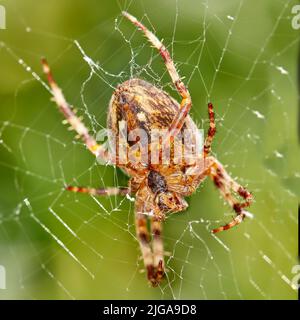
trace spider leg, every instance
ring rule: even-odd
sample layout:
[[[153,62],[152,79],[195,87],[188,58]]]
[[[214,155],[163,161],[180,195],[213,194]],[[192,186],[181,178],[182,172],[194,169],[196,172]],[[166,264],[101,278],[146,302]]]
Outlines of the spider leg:
[[[153,260],[154,267],[156,271],[156,273],[155,277],[158,284],[160,283],[164,275],[164,251],[162,237],[161,238],[162,230],[162,222],[156,218],[152,218],[151,223],[152,240]]]
[[[156,36],[150,31],[139,21],[135,17],[128,13],[123,11],[122,14],[128,19],[136,26],[142,31],[149,41],[159,52],[163,59],[172,81],[182,98],[179,111],[170,126],[168,135],[165,137],[165,141],[169,141],[170,137],[175,137],[179,133],[190,110],[192,103],[189,91],[188,90],[180,78],[173,61],[168,50]]]
[[[135,210],[135,214],[136,232],[143,258],[145,267],[147,271],[147,276],[149,281],[153,287],[158,286],[163,277],[164,273],[164,260],[163,256],[164,254],[162,238],[161,239],[162,228],[161,221],[156,217],[152,211],[154,206],[149,198],[148,200],[143,191],[147,192],[146,188],[145,190],[140,189],[136,197]],[[148,226],[148,220],[150,215],[151,217],[150,223],[151,227],[151,231],[152,239],[150,236],[150,232]]]
[[[147,216],[143,213],[137,212],[136,210],[135,216],[136,230],[137,236],[142,254],[145,267],[147,271],[147,275],[148,279],[152,285],[153,287],[157,286],[157,283],[155,275],[155,269],[153,263],[153,257],[151,248],[150,243],[150,236],[148,231],[147,222]]]
[[[208,116],[209,114],[210,125],[208,131],[207,136],[205,140],[204,147],[204,157],[206,157],[210,154],[211,150],[211,145],[216,132],[215,116],[212,103],[209,103],[208,106]]]
[[[82,138],[86,146],[95,156],[100,158],[109,163],[109,154],[105,147],[96,143],[95,139],[90,135],[86,126],[82,123],[80,118],[76,116],[75,112],[66,100],[61,90],[58,86],[54,79],[51,71],[46,59],[42,59],[43,70],[47,77],[50,86],[52,90],[53,98],[59,109],[63,114],[67,121],[71,126],[71,128],[77,132],[78,136]]]
[[[84,193],[96,196],[106,196],[123,195],[130,194],[130,189],[128,188],[121,188],[123,187],[118,188],[114,187],[106,188],[94,188],[75,186],[68,186],[67,185],[66,190],[71,191],[77,193]]]
[[[236,215],[231,222],[223,226],[213,229],[212,232],[215,233],[222,231],[227,230],[241,223],[244,219],[247,216],[251,217],[252,215],[244,209],[249,206],[252,202],[253,198],[251,193],[232,179],[220,163],[214,157],[209,157],[205,159],[209,165],[207,173],[211,178],[223,197],[233,209],[235,211]],[[245,200],[242,202],[237,199],[233,194],[234,193],[238,195]]]

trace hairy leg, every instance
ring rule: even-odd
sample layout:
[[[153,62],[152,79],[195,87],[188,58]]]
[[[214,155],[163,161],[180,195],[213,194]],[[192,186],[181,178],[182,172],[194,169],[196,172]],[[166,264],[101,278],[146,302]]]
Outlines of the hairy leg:
[[[161,238],[162,232],[162,222],[156,219],[157,218],[152,218],[151,223],[152,240],[153,260],[154,267],[156,271],[156,275],[155,277],[158,284],[160,283],[164,275],[164,251],[162,237]]]
[[[65,99],[61,89],[58,86],[54,79],[49,66],[46,59],[42,59],[43,70],[46,75],[53,94],[53,99],[64,116],[66,120],[77,133],[79,137],[81,137],[85,144],[88,149],[96,156],[109,163],[109,154],[105,147],[96,143],[95,139],[90,135],[86,126],[82,123],[80,118],[76,116],[75,112]]]
[[[154,34],[150,31],[139,21],[133,16],[126,12],[121,13],[141,30],[145,35],[149,41],[159,52],[163,59],[172,81],[178,92],[181,95],[182,99],[180,106],[180,110],[170,126],[168,135],[165,137],[165,141],[168,142],[171,136],[173,139],[180,131],[184,123],[185,119],[189,112],[192,104],[190,94],[188,90],[180,78],[173,61],[168,50]]]
[[[209,175],[220,192],[224,198],[236,213],[236,217],[226,225],[213,229],[212,232],[215,233],[222,231],[227,230],[239,224],[243,221],[245,217],[252,217],[251,213],[245,210],[245,208],[251,205],[253,199],[252,194],[230,177],[219,161],[213,157],[207,157],[205,160],[206,167],[204,173],[205,175]],[[237,195],[244,199],[240,201],[234,196]],[[203,173],[200,174],[203,176]]]
[[[147,271],[147,277],[152,286],[157,286],[157,284],[155,274],[155,269],[153,263],[153,256],[150,244],[150,236],[148,231],[147,222],[147,216],[144,214],[137,212],[135,214],[136,230],[137,236],[142,254],[145,267]]]
[[[130,189],[128,188],[118,188],[114,187],[104,188],[93,188],[77,186],[68,186],[67,185],[66,190],[71,191],[77,193],[84,193],[96,196],[104,196],[123,195],[130,194]]]
[[[208,106],[208,112],[210,124],[206,139],[205,138],[204,149],[204,157],[206,157],[210,154],[211,150],[211,145],[216,132],[215,117],[215,116],[212,103],[209,103]]]
[[[158,286],[162,279],[164,274],[164,253],[163,244],[161,236],[162,232],[162,222],[157,218],[155,213],[154,213],[156,206],[151,195],[147,188],[140,188],[136,195],[135,210],[136,232],[143,258],[145,267],[147,271],[147,276],[149,281],[153,287]],[[152,229],[150,233],[149,227]]]

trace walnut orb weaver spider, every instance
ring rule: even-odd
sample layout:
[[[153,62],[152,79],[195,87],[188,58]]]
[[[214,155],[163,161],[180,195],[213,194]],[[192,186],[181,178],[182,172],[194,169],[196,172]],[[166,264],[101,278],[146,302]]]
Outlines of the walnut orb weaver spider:
[[[215,120],[213,105],[209,102],[208,109],[210,124],[203,148],[203,167],[193,167],[195,174],[191,175],[186,174],[187,165],[166,164],[134,166],[129,162],[118,166],[130,176],[128,188],[107,188],[99,189],[71,186],[65,188],[70,191],[102,196],[135,194],[135,219],[136,231],[148,279],[153,287],[159,285],[165,275],[164,254],[162,235],[162,222],[166,214],[183,211],[188,207],[184,197],[191,195],[208,175],[236,214],[232,221],[211,231],[215,233],[229,229],[241,223],[246,216],[252,215],[244,209],[252,203],[252,195],[229,176],[219,161],[210,154],[212,141],[216,131]],[[110,101],[107,122],[109,128],[117,132],[117,120],[124,120],[128,123],[129,129],[143,127],[148,133],[152,128],[167,129],[168,133],[164,141],[170,141],[179,134],[184,127],[196,130],[196,126],[189,114],[192,104],[190,93],[180,78],[178,73],[167,49],[158,39],[155,35],[133,16],[123,11],[123,16],[133,23],[138,29],[142,31],[148,40],[159,52],[162,58],[173,83],[182,99],[180,104],[164,91],[141,79],[130,79],[119,85],[114,92]],[[97,157],[109,163],[111,155],[104,145],[98,144],[72,108],[65,99],[64,95],[56,83],[46,60],[42,59],[43,68],[51,88],[54,100],[65,119],[82,139],[87,148]],[[150,231],[148,225],[148,218],[150,222]],[[244,201],[238,200],[237,195]],[[131,147],[128,142],[127,148]],[[151,150],[151,141],[149,146]]]

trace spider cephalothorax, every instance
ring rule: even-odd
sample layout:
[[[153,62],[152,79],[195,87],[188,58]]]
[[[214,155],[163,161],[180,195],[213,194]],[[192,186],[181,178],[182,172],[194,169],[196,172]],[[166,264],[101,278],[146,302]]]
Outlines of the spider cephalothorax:
[[[150,189],[154,196],[154,200],[156,207],[156,213],[159,217],[159,212],[163,219],[166,213],[171,213],[177,212],[182,211],[187,208],[187,204],[184,199],[180,195],[173,191],[170,191],[167,184],[167,181],[159,172],[151,170],[148,175],[147,182],[148,180],[148,186]]]
[[[162,222],[168,214],[185,210],[188,206],[184,198],[192,194],[207,176],[211,178],[223,197],[236,213],[236,217],[229,223],[213,230],[214,233],[228,229],[240,223],[250,213],[244,210],[252,202],[252,195],[244,188],[231,178],[217,159],[210,155],[212,141],[216,131],[214,113],[212,104],[208,103],[208,109],[210,124],[207,136],[202,149],[191,156],[186,154],[178,161],[178,152],[195,144],[193,138],[197,136],[198,129],[189,114],[192,103],[189,91],[181,80],[167,49],[149,30],[134,17],[126,12],[122,12],[124,16],[140,29],[161,55],[174,85],[182,99],[180,104],[164,91],[141,79],[130,79],[119,85],[113,93],[109,106],[107,125],[113,134],[110,143],[115,150],[108,149],[103,145],[99,145],[89,133],[87,129],[66,101],[62,92],[54,80],[47,62],[43,59],[43,67],[52,90],[54,100],[70,125],[83,140],[89,150],[98,158],[108,163],[117,165],[130,176],[129,186],[122,188],[111,188],[99,189],[68,186],[67,190],[98,195],[122,195],[131,194],[135,195],[135,216],[137,236],[141,249],[148,279],[153,286],[158,286],[164,275],[164,252],[161,234],[162,230]],[[121,145],[116,142],[120,136],[123,128],[126,138]],[[153,132],[164,133],[158,139],[154,139]],[[121,155],[121,149],[125,150],[125,159]],[[150,219],[151,230],[148,229],[148,219]],[[168,156],[166,162],[164,156]]]

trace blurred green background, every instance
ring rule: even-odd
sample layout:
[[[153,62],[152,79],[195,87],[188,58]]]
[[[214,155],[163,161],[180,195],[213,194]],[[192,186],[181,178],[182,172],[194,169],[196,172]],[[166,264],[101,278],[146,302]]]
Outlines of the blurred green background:
[[[292,28],[292,8],[297,1],[260,0],[201,1],[195,0],[125,1],[65,0],[44,2],[11,0],[0,2],[6,9],[7,29],[0,31],[0,263],[6,270],[6,290],[0,289],[0,299],[88,299],[165,299],[169,298],[204,299],[297,299],[297,292],[292,287],[294,276],[292,269],[297,263],[298,218],[296,212],[299,195],[299,150],[297,140],[297,66],[299,31]],[[65,184],[85,185],[96,187],[126,185],[128,179],[116,168],[100,166],[62,122],[62,117],[50,101],[50,95],[37,77],[41,76],[40,57],[46,56],[58,81],[70,103],[76,106],[93,133],[106,126],[107,106],[114,87],[132,76],[137,76],[152,82],[179,99],[171,84],[161,59],[135,28],[121,17],[121,10],[127,10],[156,32],[170,50],[182,77],[188,85],[193,98],[192,115],[200,128],[207,129],[207,100],[214,102],[217,115],[218,132],[212,151],[232,175],[255,194],[255,202],[250,210],[256,217],[231,230],[213,237],[208,230],[230,220],[232,213],[210,181],[206,181],[188,201],[190,206],[187,211],[169,217],[164,226],[164,236],[168,276],[160,288],[151,288],[147,283],[135,235],[133,203],[121,197],[95,199],[84,195],[69,194],[62,189]],[[99,65],[93,72],[73,40],[78,40],[85,53]]]

